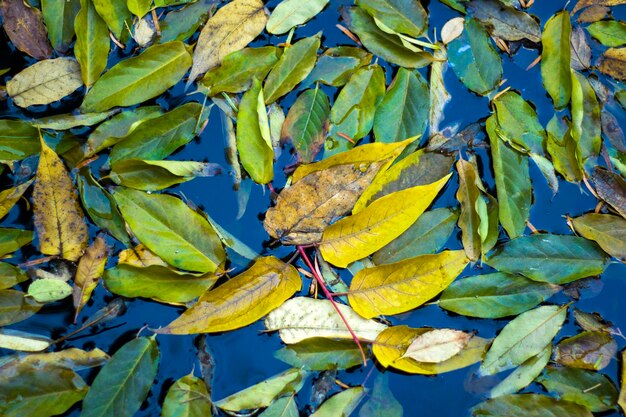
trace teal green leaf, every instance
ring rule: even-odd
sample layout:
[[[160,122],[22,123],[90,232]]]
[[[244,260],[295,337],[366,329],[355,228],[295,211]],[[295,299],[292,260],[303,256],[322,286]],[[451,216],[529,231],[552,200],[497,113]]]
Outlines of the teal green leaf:
[[[4,326],[22,321],[30,317],[39,311],[42,305],[35,301],[32,297],[28,297],[20,291],[8,289],[0,290],[0,326]],[[7,278],[6,276],[2,276],[3,280]]]
[[[177,380],[169,389],[163,403],[162,412],[161,417],[212,417],[212,405],[208,391],[205,383],[201,378],[195,377],[192,373]]]
[[[539,376],[550,360],[552,349],[551,345],[547,345],[545,349],[536,355],[528,359],[512,372],[503,380],[490,390],[489,397],[493,398],[508,394],[512,394],[521,390],[533,382],[537,376]]]
[[[89,88],[99,79],[107,64],[107,60],[110,47],[109,31],[105,22],[98,14],[94,5],[93,0],[80,0],[80,9],[76,16],[74,23],[76,30],[76,42],[74,48],[76,58],[80,65],[83,83]]]
[[[579,404],[587,408],[593,412],[602,412],[612,410],[616,407],[618,395],[618,391],[612,382],[606,375],[586,370],[567,367],[547,367],[544,372],[537,380],[548,392],[556,394],[559,399]]]
[[[544,148],[546,140],[546,133],[538,119],[535,109],[517,93],[512,91],[508,91],[498,97],[493,102],[495,105],[498,124],[497,134],[505,141],[523,152],[528,152],[539,155],[544,155]]]
[[[607,263],[607,258],[596,244],[581,237],[547,234],[535,234],[528,236],[524,236],[508,241],[486,260],[487,264],[502,272],[523,275],[534,280],[556,284],[563,284],[583,278],[601,274]]]
[[[59,52],[66,52],[71,42],[74,35],[74,18],[78,12],[80,7],[80,0],[41,0],[41,8],[44,22],[48,32],[48,36],[54,49]]]
[[[543,85],[552,98],[556,109],[562,109],[569,103],[572,90],[572,82],[570,66],[571,58],[571,49],[570,45],[571,29],[570,15],[568,11],[563,10],[551,17],[545,24],[541,39],[543,48],[541,63],[541,70]]]
[[[365,403],[364,403],[359,412],[359,417],[368,417],[372,416],[385,417],[403,417],[403,407],[394,396],[388,385],[388,377],[386,373],[382,373],[375,379],[373,388]]]
[[[295,399],[295,394],[280,398],[272,403],[265,411],[261,413],[258,417],[298,417],[300,416],[298,408]]]
[[[605,46],[614,47],[618,47],[626,44],[626,24],[621,21],[610,20],[606,21],[598,21],[591,24],[586,28],[592,36]]]
[[[472,91],[481,95],[486,95],[498,86],[502,77],[502,60],[492,45],[489,35],[479,22],[472,18],[466,18],[463,34],[448,44],[448,55],[449,63],[458,78]]]
[[[128,28],[132,23],[132,15],[128,9],[126,0],[92,0],[97,12],[105,22],[115,37],[123,41],[128,38]]]
[[[506,325],[494,340],[484,358],[479,371],[480,375],[490,375],[510,369],[522,364],[527,360],[541,352],[552,340],[559,331],[565,320],[568,306],[549,305],[539,307],[521,314]]]
[[[273,180],[274,174],[273,170],[274,152],[270,136],[269,123],[264,100],[263,89],[259,80],[254,79],[252,86],[243,96],[239,108],[237,119],[236,142],[242,166],[254,181],[260,184],[266,184]]]
[[[16,120],[2,119],[0,122],[0,160],[9,161],[20,160],[32,155],[39,153],[41,149],[38,130],[28,122],[23,120]]]
[[[274,9],[266,25],[266,30],[270,33],[276,35],[284,34],[294,27],[305,23],[314,17],[328,4],[329,0],[311,0],[304,2],[297,0],[282,0]]]
[[[350,388],[334,395],[324,402],[317,411],[309,417],[328,417],[349,416],[363,398],[365,394],[365,389],[361,386]]]
[[[404,140],[408,138],[423,135],[428,122],[430,103],[428,84],[419,73],[400,67],[390,87],[377,107],[373,127],[377,142],[395,142]]]
[[[567,401],[562,401],[546,396],[538,394],[525,394],[519,395],[511,394],[492,399],[479,404],[471,409],[471,417],[581,417],[593,417],[593,414],[586,408],[574,403]]]
[[[482,275],[473,276],[454,281],[442,294],[438,303],[441,308],[466,316],[484,318],[499,318],[517,315],[539,305],[561,289],[557,285],[537,282],[524,277],[502,273],[493,273]]]
[[[0,290],[8,289],[19,283],[24,281],[28,279],[28,278],[24,271],[8,263],[4,262],[0,262]]]
[[[350,76],[360,68],[367,65],[371,62],[372,55],[366,51],[360,48],[347,46],[341,46],[327,49],[318,59],[314,68],[303,83],[304,86],[308,86],[313,83],[318,82],[328,85],[338,87],[345,85],[349,80]]]
[[[17,250],[23,246],[31,242],[33,238],[33,232],[28,230],[17,229],[11,228],[0,228],[0,256],[4,256]]]
[[[152,0],[127,0],[127,6],[130,12],[132,13],[140,19],[151,9]]]
[[[577,143],[572,137],[569,120],[565,118],[560,119],[555,114],[546,127],[547,137],[547,150],[552,159],[555,170],[563,176],[568,182],[578,183],[583,179],[582,163],[577,153]]]
[[[266,104],[270,104],[289,92],[298,84],[306,78],[313,68],[317,59],[317,52],[321,43],[321,34],[302,39],[292,45],[287,47],[276,64],[268,74],[263,89]]]
[[[225,253],[218,236],[206,219],[194,211],[178,198],[162,194],[149,194],[136,190],[119,188],[114,192],[114,197],[124,218],[137,238],[149,249],[171,265],[180,269],[201,272],[213,272],[222,264],[225,258]]]
[[[589,213],[582,216],[572,219],[571,222],[576,232],[585,238],[596,242],[608,254],[622,261],[626,261],[626,221],[621,217],[608,214]]]
[[[169,12],[163,19],[159,20],[161,35],[158,42],[163,43],[178,40],[183,41],[192,36],[200,26],[206,23],[213,9],[217,2],[216,0],[201,0],[190,4],[180,9]]]
[[[428,16],[421,3],[417,0],[357,0],[355,4],[364,10],[373,17],[384,23],[384,25],[396,32],[408,35],[414,38],[422,36],[428,25]]]
[[[47,303],[61,300],[72,294],[72,287],[64,281],[54,278],[45,278],[41,279],[37,279],[30,284],[28,290],[28,295],[32,297],[36,301],[40,303]]]
[[[104,111],[116,106],[129,106],[137,104],[159,95],[181,80],[191,65],[192,59],[183,42],[175,41],[149,47],[138,56],[126,59],[118,63],[105,73],[93,86],[86,96],[81,106],[80,110],[84,112],[95,112]]]
[[[83,401],[81,417],[131,416],[138,410],[146,397],[156,377],[160,354],[155,338],[140,337],[128,342],[117,351],[97,375]]]
[[[148,191],[156,191],[164,189],[173,185],[185,182],[193,179],[197,177],[204,177],[213,176],[220,172],[219,166],[213,163],[209,163],[190,161],[169,161],[155,160],[155,161],[136,159],[125,159],[112,165],[109,177],[117,184],[132,188]]]
[[[572,121],[571,135],[577,144],[578,149],[577,154],[584,164],[589,163],[595,165],[594,159],[599,154],[601,145],[601,108],[594,90],[587,78],[578,72],[572,71],[572,103],[571,107]]]
[[[321,338],[310,338],[297,343],[286,346],[274,353],[276,358],[294,367],[303,368],[307,370],[318,371],[338,369],[347,369],[361,364],[362,360],[360,352],[353,340],[333,340]]]

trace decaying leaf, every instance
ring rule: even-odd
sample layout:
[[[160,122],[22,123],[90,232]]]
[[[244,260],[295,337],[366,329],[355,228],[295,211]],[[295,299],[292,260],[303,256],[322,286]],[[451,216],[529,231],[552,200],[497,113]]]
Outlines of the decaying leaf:
[[[76,318],[91,296],[91,295],[104,271],[108,254],[108,248],[105,241],[102,237],[97,237],[81,258],[79,262],[74,280],[73,297],[74,306],[76,309],[75,318]]]
[[[608,366],[611,361],[617,353],[617,344],[613,338],[609,333],[601,331],[586,331],[574,336],[560,341],[556,347],[555,356],[558,363],[571,367],[594,370],[601,370]]]
[[[434,329],[420,335],[413,340],[401,358],[409,358],[418,362],[433,363],[440,363],[451,358],[459,353],[462,349],[466,347],[473,335],[461,331],[449,329]]]
[[[15,47],[20,50],[37,59],[49,58],[53,52],[48,39],[46,27],[43,23],[41,12],[38,9],[31,7],[25,2],[21,0],[4,0],[0,5],[0,13],[3,19],[3,26],[4,30]]]
[[[595,167],[592,177],[598,196],[606,202],[624,218],[626,218],[626,181],[619,175],[606,170],[600,167]]]

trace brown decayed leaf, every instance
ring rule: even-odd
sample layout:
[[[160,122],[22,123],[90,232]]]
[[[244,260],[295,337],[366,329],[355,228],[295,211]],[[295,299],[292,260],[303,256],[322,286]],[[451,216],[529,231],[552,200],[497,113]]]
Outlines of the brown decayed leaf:
[[[126,249],[120,252],[118,256],[118,264],[126,264],[138,267],[146,267],[156,265],[168,267],[168,264],[142,244],[139,244],[133,248]]]
[[[61,160],[51,148],[41,139],[42,149],[33,194],[33,207],[35,228],[39,236],[41,253],[48,255],[59,255],[65,259],[75,261],[81,256],[88,243],[88,232],[83,213],[70,177]]]
[[[44,26],[41,13],[38,9],[29,7],[23,0],[4,0],[0,2],[0,12],[3,17],[3,27],[9,38],[16,48],[37,59],[49,58],[52,54],[52,48],[48,40],[46,27]]]
[[[574,70],[583,70],[589,68],[591,61],[591,49],[588,43],[587,37],[583,28],[579,26],[572,30],[570,41],[571,47],[571,65]]]
[[[76,307],[75,319],[89,299],[104,271],[107,259],[108,248],[104,239],[97,236],[92,244],[81,258],[79,262],[74,280],[73,297],[74,306]]]
[[[600,370],[608,366],[617,353],[617,344],[610,334],[602,331],[586,331],[574,336],[563,340],[557,345],[556,349],[555,360],[562,365],[571,367],[594,370]]]
[[[606,17],[610,11],[609,7],[599,5],[595,5],[587,8],[581,12],[578,18],[578,23],[590,23],[595,22],[602,19]]]
[[[626,218],[626,181],[617,174],[610,172],[605,169],[596,166],[592,178],[595,185],[598,196],[605,201],[617,211],[622,217]]]
[[[598,66],[598,70],[605,74],[610,76],[618,80],[626,80],[626,48],[610,48],[604,52],[604,53],[600,59]]]
[[[624,4],[626,3],[626,0],[579,0],[572,11],[572,14],[576,13],[579,10],[591,6],[614,6]]]

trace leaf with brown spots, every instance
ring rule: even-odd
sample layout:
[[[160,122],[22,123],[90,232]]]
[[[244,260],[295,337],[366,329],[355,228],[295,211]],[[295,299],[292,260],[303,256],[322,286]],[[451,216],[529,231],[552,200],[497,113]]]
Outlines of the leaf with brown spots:
[[[33,206],[35,227],[40,241],[40,251],[46,255],[58,255],[70,261],[76,261],[82,254],[88,243],[88,232],[83,213],[71,179],[61,160],[57,155],[42,139],[41,144],[42,149],[33,194]]]
[[[600,59],[598,66],[599,71],[616,79],[617,80],[626,80],[626,48],[610,48],[604,52],[604,53]]]
[[[74,320],[76,323],[76,318],[84,306],[90,298],[92,292],[95,288],[104,271],[107,259],[108,248],[104,239],[97,236],[91,246],[87,249],[85,254],[80,259],[74,280],[73,297],[74,305],[76,309]]]
[[[3,18],[3,26],[6,33],[17,49],[37,59],[42,59],[50,57],[53,51],[48,39],[46,27],[44,26],[41,12],[37,9],[29,7],[23,0],[4,0],[0,2],[0,13]]]

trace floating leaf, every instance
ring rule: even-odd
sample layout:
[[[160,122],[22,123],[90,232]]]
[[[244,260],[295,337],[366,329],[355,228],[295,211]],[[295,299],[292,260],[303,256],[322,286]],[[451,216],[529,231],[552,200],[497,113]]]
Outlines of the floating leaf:
[[[523,389],[533,382],[541,373],[548,363],[550,359],[552,351],[552,346],[548,345],[544,350],[524,362],[489,392],[489,396],[493,398],[508,394],[512,394]]]
[[[483,202],[483,194],[484,188],[478,172],[475,160],[466,161],[461,158],[457,161],[456,167],[459,177],[459,187],[455,195],[461,206],[461,211],[458,222],[459,226],[462,231],[462,241],[464,250],[468,258],[474,262],[481,258],[483,251],[482,238],[480,234],[480,228],[482,220],[481,215],[477,209],[480,202]]]
[[[265,320],[265,326],[268,331],[278,331],[281,338],[285,344],[294,344],[306,339],[321,337],[335,339],[353,339],[342,319],[328,300],[318,300],[302,297],[296,297],[286,302],[269,314]],[[374,340],[379,333],[388,326],[372,320],[366,320],[357,314],[348,306],[338,304],[337,306],[341,311],[352,329],[359,339],[368,340]]]
[[[572,31],[570,42],[571,44],[571,68],[578,71],[587,69],[591,64],[591,49],[587,37],[583,28],[577,25]]]
[[[621,374],[621,386],[618,400],[618,404],[623,412],[626,408],[626,367],[622,367]],[[622,351],[621,359],[621,363],[624,363],[626,356],[626,351]]]
[[[350,76],[360,68],[367,65],[371,62],[372,55],[366,51],[360,48],[348,46],[338,46],[340,47],[329,48],[325,50],[323,54],[319,56],[315,66],[307,78],[302,84],[307,87],[310,83],[319,82],[323,84],[339,87],[345,85],[349,80]]]
[[[595,184],[598,196],[612,207],[624,218],[626,218],[626,181],[619,175],[597,166],[594,170],[592,178]]]
[[[258,417],[299,417],[299,412],[298,407],[295,401],[295,393],[290,396],[283,397],[275,401],[266,409]]]
[[[559,342],[556,348],[555,356],[557,362],[566,366],[577,368],[588,369],[597,371],[603,369],[608,366],[617,352],[617,344],[613,338],[609,333],[602,331],[586,331],[575,336],[563,340]]]
[[[191,180],[198,177],[204,177],[213,176],[220,172],[219,164],[190,161],[172,161],[129,159],[124,159],[111,165],[111,171],[109,177],[117,184],[132,188],[148,191],[155,191],[170,187],[170,186]]]
[[[539,307],[521,314],[506,325],[494,340],[481,365],[479,372],[483,375],[491,375],[517,366],[539,353],[549,344],[560,329],[565,320],[568,305],[561,306],[553,305]]]
[[[72,287],[62,280],[51,278],[36,279],[28,288],[28,295],[34,298],[38,303],[46,303],[61,300],[72,294]]]
[[[33,240],[33,232],[28,230],[17,229],[9,228],[0,228],[0,256],[4,256],[17,250],[23,246],[29,243]]]
[[[0,329],[0,348],[14,350],[29,352],[38,352],[46,349],[51,345],[51,340],[42,336],[32,334],[8,329]]]
[[[560,119],[555,115],[550,121],[547,126],[547,133],[548,137],[547,146],[547,150],[552,159],[554,167],[567,181],[574,182],[579,182],[583,179],[582,162],[578,153],[578,147],[576,142],[572,136],[569,122],[566,118]]]
[[[277,35],[284,34],[294,27],[305,23],[309,20],[314,17],[328,4],[329,0],[314,0],[303,3],[296,0],[284,0],[276,6],[266,24],[266,29],[269,33]]]
[[[616,216],[605,214],[589,213],[571,220],[575,230],[584,238],[595,241],[607,253],[623,261],[626,261],[626,241],[624,237],[626,236],[626,220]]]
[[[552,98],[556,109],[564,108],[569,103],[572,90],[572,82],[570,69],[571,53],[570,45],[571,27],[569,12],[564,10],[556,14],[548,20],[545,24],[541,39],[543,48],[541,63],[541,70],[543,85]]]
[[[159,22],[161,33],[160,42],[167,42],[175,40],[183,41],[193,35],[199,27],[205,24],[213,10],[217,2],[216,0],[203,0],[188,4],[183,8],[171,11]]]
[[[151,9],[152,0],[127,0],[127,6],[130,12],[132,13],[140,19]]]
[[[105,241],[102,237],[96,237],[92,245],[88,247],[84,255],[80,258],[74,279],[73,297],[74,307],[76,308],[75,319],[82,309],[89,300],[91,295],[104,271],[108,254],[108,248]]]
[[[177,380],[169,389],[163,403],[162,412],[162,417],[212,417],[212,405],[207,388],[203,380],[190,374]]]
[[[89,88],[99,79],[107,64],[107,59],[110,47],[110,42],[107,25],[98,14],[92,0],[80,0],[80,9],[76,16],[75,22],[77,38],[74,48],[76,58],[80,65],[83,83]]]
[[[605,51],[600,60],[598,67],[599,71],[618,80],[622,80],[626,79],[626,48],[610,48]]]
[[[549,392],[556,393],[559,399],[579,404],[587,408],[593,412],[602,412],[611,410],[615,408],[618,396],[618,392],[614,385],[605,375],[590,371],[566,367],[557,368],[555,367],[548,367],[537,381],[545,387]]]
[[[372,16],[384,23],[384,25],[396,32],[408,35],[415,38],[422,36],[428,24],[428,15],[420,3],[414,0],[359,0],[355,3]]]
[[[311,338],[285,347],[275,352],[274,356],[278,359],[292,366],[309,370],[318,371],[337,369],[347,369],[358,365],[362,363],[362,357],[357,345],[351,340],[342,340],[336,341],[320,338]]]
[[[180,334],[211,333],[231,330],[246,326],[258,320],[282,304],[301,288],[301,280],[296,268],[271,256],[258,259],[251,268],[213,290],[208,291],[201,296],[196,304],[191,307],[166,327],[159,330],[159,333],[170,334]]]
[[[3,28],[8,37],[17,49],[39,60],[50,57],[53,52],[48,40],[47,34],[47,30],[42,21],[42,14],[38,9],[31,7],[26,3],[21,0],[4,0],[0,6],[0,13],[3,17]]]
[[[561,401],[553,398],[538,394],[525,394],[519,395],[511,394],[492,399],[479,404],[471,409],[472,417],[495,417],[499,416],[518,417],[593,417],[592,413],[584,407],[568,401]]]
[[[435,255],[424,255],[391,264],[363,269],[356,274],[352,280],[348,297],[351,305],[357,313],[366,318],[370,318],[380,315],[390,315],[405,312],[416,308],[437,295],[455,279],[467,265],[468,261],[463,251],[446,251]]]
[[[2,119],[0,122],[0,159],[7,161],[20,160],[32,155],[36,154],[41,150],[38,130],[29,123],[22,120],[12,120]]]
[[[624,22],[612,20],[600,21],[592,23],[587,29],[592,36],[605,46],[614,47],[618,47],[626,44],[626,25]]]
[[[527,39],[538,44],[541,40],[541,34],[539,24],[529,15],[512,7],[504,5],[496,0],[479,0],[468,3],[467,7],[473,18],[485,25],[493,36],[509,41],[515,41]]]
[[[496,98],[493,102],[495,105],[498,124],[496,131],[501,138],[507,142],[525,152],[529,152],[532,154],[543,155],[546,138],[546,133],[539,121],[535,109],[517,93],[512,91],[507,91]]]
[[[80,0],[42,0],[41,5],[42,13],[44,22],[48,31],[48,36],[54,49],[60,52],[66,52],[71,42],[74,35],[74,18],[78,12],[80,7]]]
[[[431,65],[429,83],[430,88],[429,92],[430,96],[430,111],[429,115],[430,133],[432,135],[440,132],[440,125],[444,119],[444,110],[446,105],[451,99],[451,94],[447,91],[444,80],[444,76],[448,69],[447,56],[446,50],[439,43],[440,49],[435,51],[433,55],[435,59]]]
[[[63,368],[78,371],[100,366],[106,362],[109,358],[107,354],[98,348],[88,351],[75,348],[70,348],[55,352],[22,354],[24,353],[17,353],[8,356],[4,356],[0,364],[0,369],[2,373],[0,377],[0,383],[11,379],[10,375],[39,368],[43,366],[49,366],[57,368]]]
[[[626,0],[579,0],[571,13],[575,13],[579,10],[590,6],[594,7],[595,6],[614,6],[626,3]]]
[[[571,134],[577,145],[577,155],[585,164],[588,159],[594,158],[599,154],[601,145],[601,109],[595,93],[589,81],[582,75],[574,71],[572,73],[572,103],[571,107],[572,117],[572,123]]]
[[[42,149],[33,194],[33,206],[35,227],[40,240],[40,249],[43,254],[50,255],[59,255],[65,259],[75,262],[81,256],[88,243],[88,232],[83,213],[73,185],[68,173],[59,157],[42,139],[41,144]]]
[[[473,335],[461,331],[449,329],[433,329],[415,338],[408,347],[402,358],[409,358],[418,362],[433,363],[441,363],[453,357],[466,347]]]
[[[32,297],[28,297],[20,291],[8,289],[0,290],[0,326],[4,326],[22,321],[30,317],[39,311],[42,305],[35,301]]]
[[[353,387],[334,395],[324,402],[316,412],[310,415],[312,417],[325,417],[348,416],[352,413],[362,399],[365,394],[365,389],[360,386],[356,387]]]
[[[115,415],[132,415],[139,410],[141,404],[146,397],[156,377],[160,354],[155,338],[140,337],[130,341],[120,348],[100,371],[94,380],[89,391],[84,398],[81,417],[101,417]]]
[[[127,0],[92,0],[95,7],[98,13],[105,22],[113,34],[119,39],[123,40],[127,38],[127,33],[124,33],[132,22],[132,16],[127,7]]]
[[[20,269],[10,264],[4,262],[0,262],[0,290],[2,290],[13,287],[15,285],[28,279],[25,273]]]
[[[401,404],[394,396],[388,385],[388,378],[387,374],[381,374],[375,379],[373,388],[368,398],[359,411],[359,417],[377,416],[386,417],[403,417],[403,408]]]

